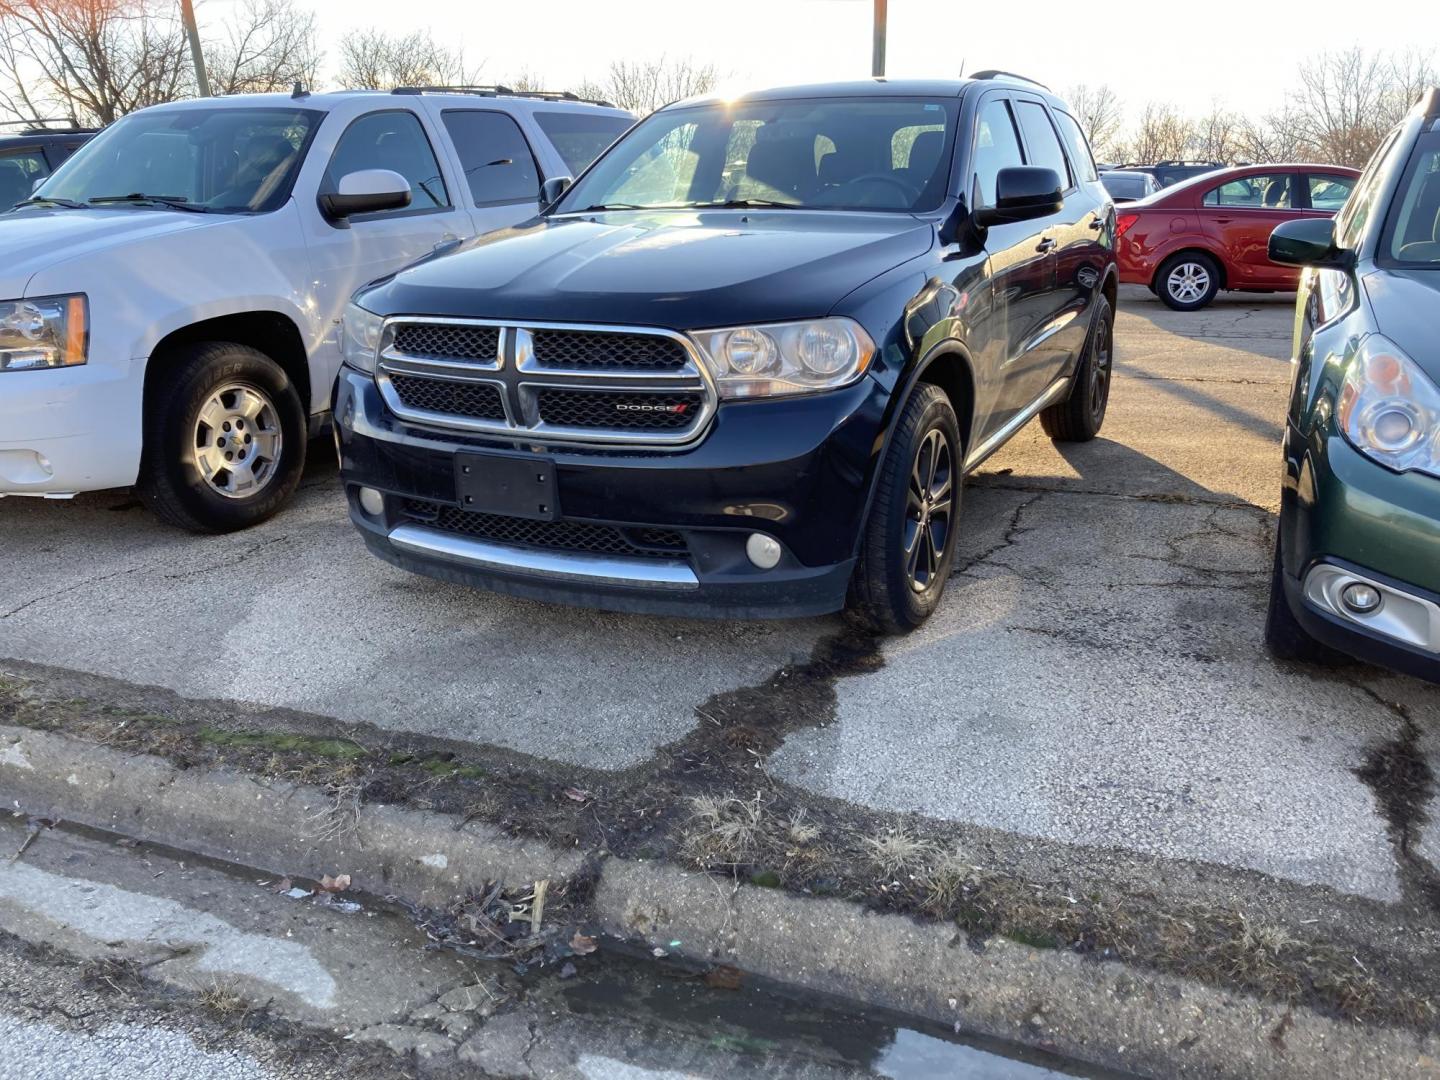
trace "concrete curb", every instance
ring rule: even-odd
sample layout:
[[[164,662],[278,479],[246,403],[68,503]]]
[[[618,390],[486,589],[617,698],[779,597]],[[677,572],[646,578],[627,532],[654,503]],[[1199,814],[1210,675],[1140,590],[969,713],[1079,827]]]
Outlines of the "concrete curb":
[[[729,883],[668,864],[609,859],[601,862],[593,900],[593,917],[605,933],[696,960],[721,962],[791,986],[899,1011],[1113,1068],[1148,1074],[1190,1077],[1435,1077],[1440,1074],[1440,1037],[1362,1026],[1300,1008],[1292,1009],[1171,976],[1000,940],[974,950],[951,927],[867,911],[848,901],[806,898],[771,889]],[[260,779],[231,769],[180,769],[160,758],[131,754],[59,734],[0,724],[0,799],[8,807],[73,821],[280,874],[350,873],[355,888],[440,906],[464,889],[488,881],[567,880],[583,870],[585,853],[514,839],[481,822],[375,804],[339,809],[316,787]]]

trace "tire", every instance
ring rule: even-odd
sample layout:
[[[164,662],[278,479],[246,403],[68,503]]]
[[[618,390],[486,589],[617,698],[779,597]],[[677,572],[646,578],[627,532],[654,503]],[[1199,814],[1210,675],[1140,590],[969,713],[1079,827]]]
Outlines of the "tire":
[[[136,485],[139,496],[162,521],[198,533],[223,533],[246,528],[270,518],[289,500],[300,480],[305,462],[307,429],[304,409],[294,386],[280,366],[259,351],[235,343],[202,343],[182,347],[165,373],[166,391],[146,411],[141,469]]]
[[[1310,635],[1293,613],[1285,593],[1280,535],[1278,527],[1265,627],[1265,644],[1271,655],[1278,660],[1332,667],[1342,664],[1345,660],[1339,653]]]
[[[1212,257],[1201,252],[1182,252],[1166,260],[1157,272],[1155,283],[1157,294],[1166,305],[1177,311],[1196,311],[1212,303],[1220,288],[1220,272],[1218,264]]]
[[[1056,442],[1083,442],[1091,440],[1099,433],[1106,415],[1113,371],[1113,338],[1114,312],[1108,299],[1100,296],[1085,347],[1076,369],[1071,391],[1065,399],[1043,410],[1039,416],[1046,435]]]
[[[947,396],[937,385],[921,383],[906,402],[881,466],[875,496],[865,527],[847,606],[851,616],[870,628],[885,633],[906,633],[921,625],[939,604],[953,561],[963,482],[963,445],[954,411]]]

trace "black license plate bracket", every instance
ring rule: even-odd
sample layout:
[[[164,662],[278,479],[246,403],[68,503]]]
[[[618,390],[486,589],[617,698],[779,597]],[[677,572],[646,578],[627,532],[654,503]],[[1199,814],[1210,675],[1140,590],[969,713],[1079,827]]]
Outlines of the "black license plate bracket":
[[[458,501],[464,510],[545,521],[556,521],[560,516],[558,489],[553,460],[539,455],[473,454],[457,454],[455,461],[455,481]]]

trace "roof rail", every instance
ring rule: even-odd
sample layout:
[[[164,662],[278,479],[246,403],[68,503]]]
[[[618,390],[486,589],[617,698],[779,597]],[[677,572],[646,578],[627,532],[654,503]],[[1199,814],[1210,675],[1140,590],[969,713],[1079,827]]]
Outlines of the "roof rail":
[[[0,127],[22,126],[26,134],[33,133],[56,132],[77,132],[86,133],[98,130],[94,128],[80,126],[74,118],[37,118],[39,119],[0,121]],[[54,128],[46,125],[60,125]]]
[[[1218,167],[1225,167],[1225,163],[1208,159],[1166,159],[1156,163],[1156,167],[1165,166],[1169,167],[1176,166],[1197,166],[1206,165]]]
[[[601,99],[583,98],[569,91],[517,90],[499,84],[493,85],[421,86],[393,88],[391,94],[414,95],[429,93],[467,94],[486,97],[504,96],[530,98],[551,101],[562,101],[591,104],[611,108],[615,107],[611,102]]]
[[[973,79],[983,79],[1006,78],[1016,80],[1037,86],[1049,92],[1050,88],[1037,80],[1023,75],[998,69],[986,69],[981,71],[972,73],[967,77]]]
[[[1440,117],[1440,87],[1432,87],[1423,93],[1419,102],[1423,115],[1426,119]]]

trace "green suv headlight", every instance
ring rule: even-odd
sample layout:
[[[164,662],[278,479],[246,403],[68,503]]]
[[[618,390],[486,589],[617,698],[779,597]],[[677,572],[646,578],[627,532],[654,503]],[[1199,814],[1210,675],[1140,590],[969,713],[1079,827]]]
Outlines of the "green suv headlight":
[[[87,358],[89,333],[87,298],[83,295],[70,295],[0,301],[0,372],[40,370],[85,364]]]
[[[378,349],[384,318],[369,311],[352,302],[347,305],[342,320],[341,336],[342,356],[345,363],[353,368],[366,373],[374,373],[376,365]]]
[[[859,378],[872,360],[876,346],[863,328],[850,319],[836,317],[790,323],[761,325],[692,332],[690,336],[698,346],[722,398],[745,398],[779,396],[820,391],[844,386]]]
[[[1440,477],[1440,391],[1414,362],[1383,336],[1376,334],[1365,339],[1347,368],[1336,409],[1340,429],[1348,441],[1368,457],[1396,471],[1419,471]]]

